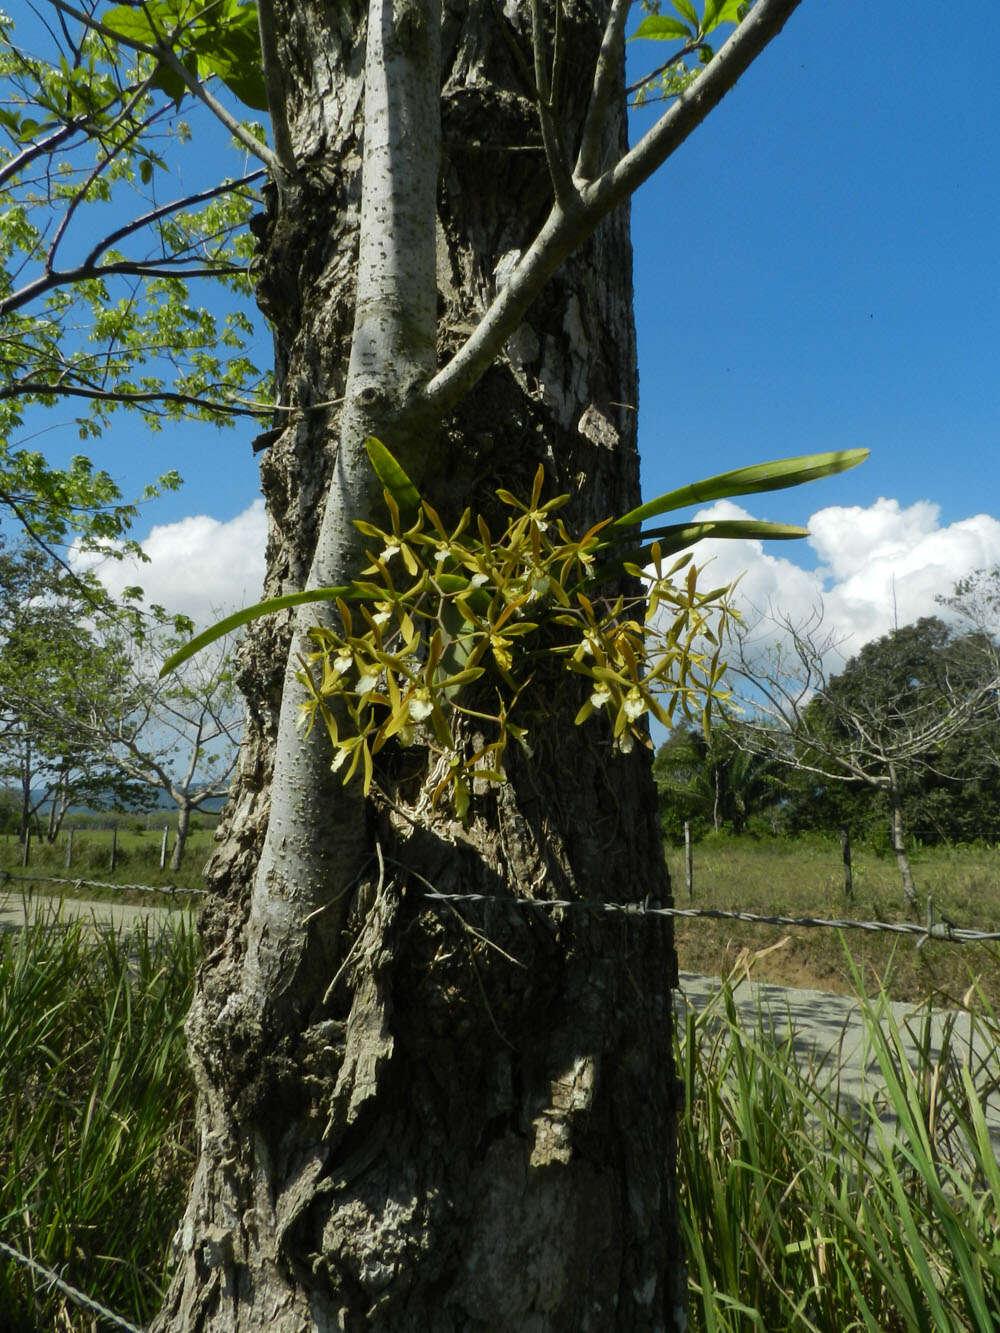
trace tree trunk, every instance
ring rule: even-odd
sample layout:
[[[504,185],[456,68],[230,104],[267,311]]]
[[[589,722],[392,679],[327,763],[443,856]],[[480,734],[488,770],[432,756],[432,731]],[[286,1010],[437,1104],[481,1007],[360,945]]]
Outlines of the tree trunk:
[[[916,907],[918,900],[914,880],[905,847],[904,820],[897,775],[894,766],[890,765],[888,790],[890,803],[890,828],[891,844],[901,878],[904,894],[909,904]]]
[[[21,772],[21,798],[20,841],[25,842],[30,834],[31,820],[33,809],[31,797],[31,787],[33,775],[32,764],[32,750],[30,738],[25,736],[23,747],[23,762]]]
[[[845,901],[852,902],[854,896],[850,828],[845,823],[841,828],[843,876]]]
[[[286,759],[289,629],[258,621],[239,674],[250,714],[202,920],[205,958],[188,1027],[198,1097],[199,1159],[177,1245],[178,1269],[157,1330],[431,1330],[442,1333],[682,1328],[684,1292],[673,1168],[679,1095],[672,1062],[670,989],[677,975],[669,924],[559,908],[517,909],[506,898],[668,902],[649,753],[617,753],[601,720],[573,727],[583,687],[560,667],[539,667],[519,706],[533,748],[507,755],[508,784],[475,794],[466,824],[427,800],[435,782],[427,753],[384,747],[368,801],[330,774],[328,748]],[[345,417],[367,402],[446,523],[469,505],[498,521],[497,485],[526,497],[538,462],[545,464],[548,494],[570,493],[565,522],[578,530],[637,503],[636,377],[627,214],[619,210],[556,275],[499,361],[438,431],[399,430],[384,380],[365,398],[364,308],[356,313],[361,158],[374,173],[373,64],[365,128],[364,17],[352,4],[328,5],[276,3],[277,63],[300,176],[261,219],[260,305],[274,322],[280,402],[297,409],[261,467],[270,520],[267,594],[334,579],[356,544],[346,520],[372,499],[356,468],[357,429],[328,403],[346,397]],[[535,116],[497,6],[448,6],[442,24],[441,162],[436,200],[437,360],[456,348],[546,214],[550,189]],[[569,70],[593,66],[606,4],[567,5],[565,37]],[[409,22],[407,60],[423,40],[417,3],[387,15],[387,51]],[[568,123],[579,126],[585,106],[583,86],[566,88]],[[487,902],[447,904],[426,899],[427,890],[485,895]],[[429,372],[400,348],[399,376]],[[424,131],[410,136],[407,153],[425,150]],[[383,92],[391,104],[406,68]],[[623,113],[609,132],[624,141]],[[303,810],[316,826],[302,837]]]
[[[190,820],[191,806],[184,800],[178,807],[176,838],[170,860],[170,870],[175,873],[179,871],[181,867],[186,844]]]

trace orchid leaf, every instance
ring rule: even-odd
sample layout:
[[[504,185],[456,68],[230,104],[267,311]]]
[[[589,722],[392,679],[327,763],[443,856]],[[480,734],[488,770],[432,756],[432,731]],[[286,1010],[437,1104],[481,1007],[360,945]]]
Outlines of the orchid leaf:
[[[369,436],[365,442],[365,447],[374,470],[380,481],[396,502],[402,512],[412,514],[420,508],[421,496],[406,472],[385,445],[374,436]]]
[[[263,601],[241,610],[218,622],[190,640],[168,658],[161,669],[160,678],[166,676],[206,646],[250,622],[269,614],[306,603],[361,595],[347,587],[324,587],[280,596]]]
[[[657,530],[657,539],[662,555],[672,555],[700,541],[708,539],[725,540],[784,540],[801,539],[808,536],[808,529],[798,526],[751,520],[710,520],[696,523],[675,525]],[[636,551],[633,556],[637,563],[647,563],[652,557],[652,542]]]
[[[857,448],[849,450],[794,457],[757,464],[718,475],[664,494],[617,518],[611,526],[614,531],[628,528],[664,513],[681,508],[746,494],[755,494],[799,485],[854,468],[868,457],[869,449]]]

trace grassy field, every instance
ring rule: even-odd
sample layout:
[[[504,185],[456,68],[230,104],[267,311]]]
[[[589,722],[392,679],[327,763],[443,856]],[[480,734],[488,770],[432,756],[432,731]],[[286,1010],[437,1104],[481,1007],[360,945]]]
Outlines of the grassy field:
[[[845,903],[840,843],[831,839],[761,840],[723,836],[707,839],[694,847],[694,897],[689,905],[685,887],[683,850],[667,848],[676,905],[756,912],[883,921],[923,920],[927,895],[932,897],[937,920],[946,915],[958,926],[990,930],[1000,928],[1000,849],[930,848],[912,852],[912,865],[923,908],[916,917],[904,900],[893,858],[861,848],[854,851],[854,902]],[[947,1003],[960,999],[971,984],[978,983],[989,1002],[1000,1010],[1000,945],[958,945],[928,940],[918,951],[915,940],[885,935],[745,924],[737,922],[679,919],[675,928],[681,969],[717,976],[729,972],[739,959],[758,954],[753,971],[761,981],[847,993],[853,988],[843,946],[845,938],[867,987],[884,987],[892,999],[915,1001],[932,997]],[[36,880],[24,884],[17,876],[49,874],[75,883],[54,888],[70,897],[101,897],[140,902],[149,900],[149,894],[93,890],[76,880],[106,880],[119,884],[138,883],[184,890],[202,888],[201,869],[214,844],[211,829],[192,832],[181,872],[159,871],[160,831],[119,830],[116,872],[109,872],[111,831],[77,830],[74,834],[72,867],[66,870],[66,834],[53,846],[33,842],[28,871],[21,870],[21,847],[14,837],[0,838],[0,870],[9,873],[8,890],[50,891]]]
[[[689,1258],[688,1325],[696,1333],[995,1333],[1000,1299],[1000,1174],[984,1124],[981,1099],[947,1040],[936,1057],[924,1046],[911,1072],[894,1026],[865,998],[871,1050],[884,1075],[887,1107],[898,1123],[896,1136],[886,1136],[877,1105],[860,1120],[841,1111],[835,1087],[819,1096],[812,1071],[799,1067],[791,1041],[740,1029],[726,993],[710,1012],[689,1016],[675,1048],[686,1097],[679,1161],[682,1225]],[[0,933],[0,1237],[135,1324],[150,1320],[169,1275],[169,1243],[181,1211],[194,1151],[191,1096],[181,1030],[198,950],[190,930],[123,935],[70,926]],[[0,1254],[0,1327],[7,1333],[99,1333],[102,1324],[12,1260]],[[994,1096],[1000,1084],[1000,1023],[981,996],[975,997],[991,1060],[977,1080]]]
[[[9,874],[8,889],[28,888],[43,889],[43,885],[33,881],[23,882],[20,877],[48,875],[61,879],[107,881],[118,884],[138,883],[170,889],[202,889],[202,868],[213,846],[213,830],[197,829],[189,835],[181,868],[177,873],[169,869],[169,856],[173,846],[173,832],[169,839],[167,867],[160,871],[162,830],[118,830],[116,846],[116,870],[109,870],[113,836],[110,830],[76,829],[73,833],[71,864],[67,867],[68,833],[62,832],[54,845],[32,839],[28,868],[22,866],[23,845],[12,835],[0,836],[0,871]],[[78,890],[67,884],[63,891],[72,896],[102,896],[81,884]],[[129,895],[135,901],[145,900],[146,894]]]
[[[946,916],[957,926],[989,930],[1000,929],[1000,848],[918,849],[911,856],[914,878],[924,906],[916,915],[904,899],[894,860],[862,849],[854,852],[854,902],[845,902],[840,841],[760,841],[722,836],[707,839],[694,847],[693,899],[689,904],[685,885],[683,849],[667,849],[676,905],[869,921],[924,921],[927,896],[932,896],[936,920]],[[779,927],[724,921],[678,919],[675,928],[680,969],[712,975],[724,974],[749,954],[760,954],[753,966],[756,979],[850,994],[853,983],[844,950],[845,939],[866,986],[874,991],[883,985],[891,998],[910,1002],[932,997],[947,1004],[957,1001],[977,982],[990,1004],[1000,1010],[1000,943],[961,945],[930,940],[918,950],[915,939],[850,931]]]
[[[118,1313],[143,1324],[158,1308],[167,1272],[167,1244],[179,1218],[193,1159],[192,1094],[184,1051],[183,1022],[189,1003],[198,945],[180,913],[169,926],[123,934],[97,932],[76,922],[52,928],[48,922],[0,934],[0,1238],[53,1270]],[[44,1329],[95,1333],[106,1326],[49,1290],[25,1268],[0,1256],[0,1327],[7,1333],[36,1333]]]

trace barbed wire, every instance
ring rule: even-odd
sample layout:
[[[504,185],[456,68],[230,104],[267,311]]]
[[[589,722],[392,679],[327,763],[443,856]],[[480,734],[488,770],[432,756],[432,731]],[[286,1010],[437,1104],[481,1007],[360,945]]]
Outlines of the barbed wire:
[[[48,1285],[57,1289],[81,1307],[86,1308],[116,1327],[124,1330],[128,1333],[146,1333],[145,1329],[133,1324],[109,1309],[84,1292],[67,1283],[60,1275],[47,1268],[0,1238],[0,1250],[44,1279]]]
[[[205,895],[207,890],[196,888],[185,888],[174,885],[162,885],[156,886],[128,883],[124,884],[101,881],[92,881],[79,878],[58,877],[49,875],[21,875],[1,870],[0,889],[10,881],[25,882],[38,882],[67,885],[75,887],[95,887],[104,889],[155,893],[172,897],[179,895]]]
[[[426,900],[450,903],[494,903],[520,909],[563,909],[623,915],[632,919],[655,918],[705,918],[787,926],[818,927],[904,934],[956,943],[963,943],[1000,940],[1000,931],[985,931],[958,927],[946,919],[930,920],[925,924],[906,922],[897,923],[814,917],[795,917],[778,914],[758,914],[740,911],[709,908],[683,908],[651,906],[645,902],[611,903],[582,900],[538,899],[508,897],[480,894],[448,894],[427,891],[423,896]]]
[[[763,914],[715,908],[687,908],[652,906],[647,901],[620,903],[586,900],[520,898],[481,894],[446,894],[429,890],[422,895],[426,900],[448,903],[494,903],[516,909],[550,909],[581,910],[593,913],[624,915],[634,920],[646,917],[731,920],[747,923],[810,928],[825,928],[918,936],[919,945],[929,939],[955,943],[1000,942],[1000,931],[985,931],[957,926],[946,917],[934,921],[932,903],[928,903],[928,918],[925,923],[862,921],[843,918],[797,917],[781,914]],[[205,889],[115,883],[41,875],[17,875],[0,870],[0,889],[10,881],[39,882],[125,891],[149,892],[174,897],[178,895],[206,895]]]

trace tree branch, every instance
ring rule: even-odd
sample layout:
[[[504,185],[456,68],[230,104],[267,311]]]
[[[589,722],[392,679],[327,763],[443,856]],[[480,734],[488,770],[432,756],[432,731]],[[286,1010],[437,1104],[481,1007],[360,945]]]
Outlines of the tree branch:
[[[36,298],[55,288],[88,279],[116,276],[160,277],[165,269],[179,270],[181,265],[192,263],[192,259],[183,257],[175,258],[165,257],[155,261],[135,261],[123,260],[101,265],[79,265],[72,268],[45,273],[0,302],[0,318],[19,310]],[[178,276],[190,278],[231,276],[245,271],[241,266],[232,264],[203,265],[181,270]]]
[[[85,199],[90,188],[126,148],[135,139],[147,129],[162,112],[156,110],[146,120],[132,126],[121,142],[105,150],[105,155],[94,167],[72,197],[58,225],[44,262],[44,273],[49,274],[52,270],[57,250],[68,229],[77,209]],[[123,108],[116,122],[126,115],[129,108]],[[130,100],[133,105],[138,100],[139,92]]]
[[[778,35],[802,0],[760,0],[690,87],[686,89],[635,146],[611,169],[582,191],[587,208],[601,207],[601,215],[631,194],[652,175],[719,103],[770,42]]]
[[[574,175],[577,181],[589,181],[600,168],[602,139],[609,109],[616,94],[623,61],[622,48],[625,27],[630,7],[630,0],[613,0],[595,69],[591,98],[585,118]]]
[[[542,138],[555,198],[560,205],[569,206],[575,192],[556,117],[553,99],[553,87],[547,66],[544,27],[541,0],[530,0],[535,85],[537,92],[537,107]]]
[[[212,95],[197,77],[193,75],[169,47],[159,43],[154,45],[127,37],[62,0],[49,0],[56,9],[120,45],[152,57],[164,64],[182,81],[192,95],[203,103],[230,132],[245,149],[264,164],[276,180],[286,178],[286,172],[283,164],[272,150],[260,142]]]
[[[415,419],[439,419],[467,394],[495,360],[554,270],[590,235],[605,215],[630,195],[687,139],[731,88],[768,43],[776,37],[802,0],[761,0],[700,75],[630,152],[597,180],[582,187],[563,203],[556,201],[545,223],[519,262],[506,286],[500,291],[466,342],[409,403]]]
[[[281,409],[266,403],[253,404],[246,400],[216,401],[206,399],[202,396],[171,391],[120,391],[101,388],[87,384],[57,383],[53,384],[42,381],[22,381],[0,387],[0,401],[30,395],[47,395],[84,398],[93,401],[102,401],[133,405],[148,403],[176,403],[182,406],[190,406],[221,416],[244,416],[256,419],[267,418]]]
[[[258,23],[261,46],[262,69],[274,137],[276,153],[288,177],[295,178],[298,172],[285,105],[274,25],[273,0],[258,0]]]
[[[0,167],[0,188],[38,158],[46,155],[62,144],[76,132],[87,124],[90,116],[82,115],[74,120],[62,126],[42,140],[30,145],[10,161]]]
[[[240,178],[163,205],[144,214],[103,238],[99,241],[82,262],[84,267],[94,265],[104,252],[118,242],[146,226],[150,226],[183,208],[191,207],[227,193],[230,193],[263,178],[267,174],[262,168]]]

